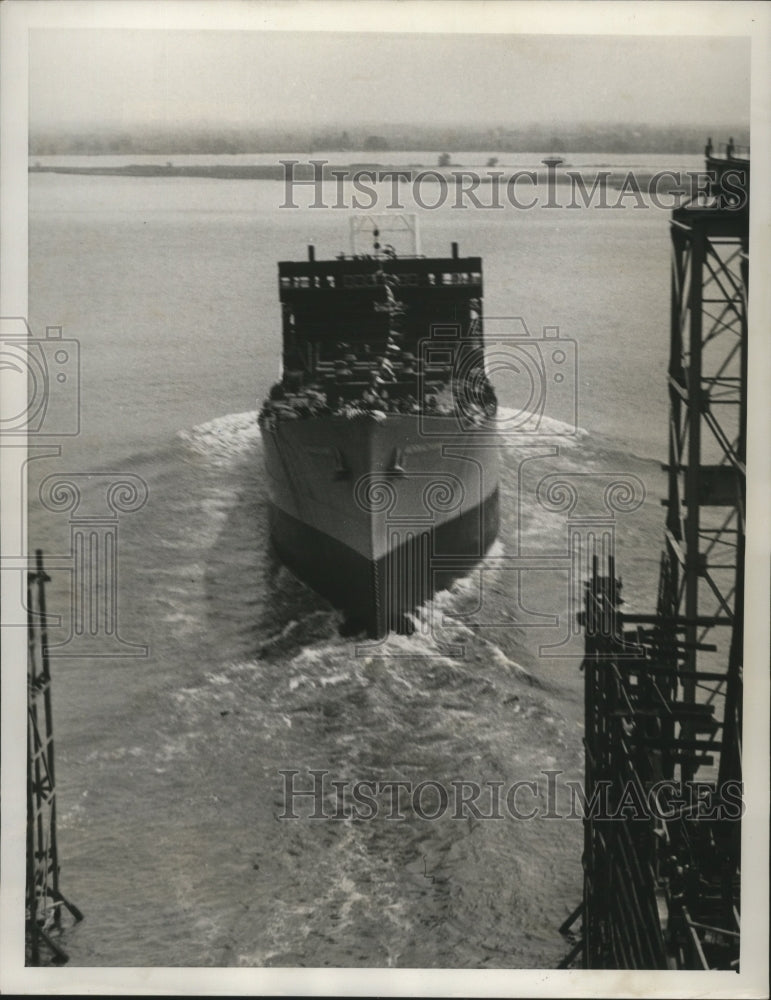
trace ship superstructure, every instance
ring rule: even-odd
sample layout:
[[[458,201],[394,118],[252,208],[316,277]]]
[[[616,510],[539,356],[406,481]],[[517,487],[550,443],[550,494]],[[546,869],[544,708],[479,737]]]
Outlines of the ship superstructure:
[[[259,416],[265,451],[272,542],[283,561],[302,579],[347,612],[349,622],[376,637],[405,626],[406,616],[435,592],[481,560],[498,531],[498,448],[494,422],[497,400],[485,373],[482,316],[482,263],[480,257],[460,257],[455,243],[448,258],[397,255],[391,246],[381,246],[375,228],[372,251],[317,261],[312,245],[306,260],[279,263],[279,280],[283,340],[281,380],[273,386]]]

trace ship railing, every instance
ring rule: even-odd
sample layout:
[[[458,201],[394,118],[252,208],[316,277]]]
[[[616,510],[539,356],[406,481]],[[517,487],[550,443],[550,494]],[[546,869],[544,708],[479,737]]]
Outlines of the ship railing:
[[[390,284],[402,288],[411,287],[447,286],[482,287],[482,272],[468,271],[442,270],[440,266],[435,270],[429,271],[394,273],[383,275],[379,272],[366,272],[336,276],[332,275],[313,274],[281,275],[279,279],[279,288],[282,293],[293,292],[336,292],[342,289],[348,290],[363,289],[374,290]]]
[[[439,368],[435,366],[424,366],[422,359],[414,358],[410,360],[389,360],[389,364],[394,373],[409,372],[415,374],[425,371],[445,371],[445,367]],[[346,362],[344,370],[349,372],[354,376],[365,374],[369,375],[374,372],[380,371],[382,364],[382,358],[374,357],[369,360],[359,360],[352,362]],[[339,370],[336,366],[339,362],[333,361],[318,361],[315,366],[316,373],[321,375],[334,374]]]
[[[365,377],[368,381],[373,374],[384,374],[379,361],[373,362],[358,362],[348,363],[344,369],[336,367],[334,362],[318,362],[315,367],[315,377],[324,380],[332,378],[343,383],[359,382]],[[413,380],[418,377],[446,382],[452,378],[454,371],[453,366],[430,364],[418,359],[402,362],[395,361],[390,363],[390,369],[396,379],[404,377]]]
[[[427,255],[420,253],[397,253],[371,252],[369,253],[354,253],[350,254],[342,253],[336,255],[335,259],[348,261],[357,260],[366,260],[389,261],[394,259],[401,260],[413,260],[425,259]]]
[[[337,381],[330,378],[325,379],[322,387],[330,404],[334,404],[335,400],[349,402],[363,399],[365,394],[374,391],[385,400],[402,400],[408,397],[428,396],[439,392],[448,385],[446,380],[436,380],[420,381],[413,376],[380,383],[375,387],[368,381]]]

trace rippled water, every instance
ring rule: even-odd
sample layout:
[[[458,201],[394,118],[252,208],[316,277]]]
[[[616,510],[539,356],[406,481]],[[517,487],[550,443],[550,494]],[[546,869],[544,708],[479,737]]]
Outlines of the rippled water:
[[[182,208],[180,188],[158,209],[156,185],[132,187],[123,204],[97,186],[91,201],[81,178],[58,179],[59,189],[38,176],[31,206],[31,302],[36,323],[61,323],[82,338],[85,433],[65,447],[59,469],[130,471],[147,481],[148,503],[119,522],[119,618],[122,637],[149,645],[148,658],[53,661],[63,890],[87,916],[63,940],[74,965],[267,965],[521,968],[555,966],[568,947],[556,929],[580,899],[582,831],[578,821],[453,818],[451,811],[430,822],[405,805],[405,819],[282,820],[282,769],[327,771],[338,780],[516,782],[559,768],[570,779],[582,776],[582,681],[577,659],[540,656],[539,645],[554,642],[559,628],[523,628],[515,574],[492,563],[439,595],[416,616],[416,632],[378,645],[339,635],[340,615],[275,562],[268,547],[260,438],[252,402],[273,377],[278,335],[273,266],[277,255],[300,240],[308,220],[222,205],[255,189],[212,188],[216,210]],[[666,434],[625,411],[658,379],[658,298],[647,288],[652,312],[640,314],[641,343],[625,404],[622,381],[609,376],[606,399],[584,408],[593,431],[552,439],[526,474],[523,443],[512,438],[504,446],[501,535],[491,556],[565,554],[565,517],[518,499],[546,472],[637,475],[649,493],[639,510],[617,517],[617,552],[629,607],[649,607],[655,593],[661,525],[659,465],[651,459]],[[501,275],[513,245],[521,263],[522,289],[492,292],[499,304],[525,298],[543,322],[555,314],[585,348],[581,385],[601,385],[602,336],[611,354],[623,351],[610,332],[632,344],[623,302],[605,311],[586,297],[570,308],[589,262],[568,257],[557,227],[543,220],[496,232],[500,250],[485,255],[486,272]],[[634,223],[625,217],[593,235],[594,220],[579,223],[592,246],[609,245],[592,266],[611,268],[625,225],[647,278],[667,269],[651,256],[666,240],[652,217]],[[519,594],[526,609],[567,619],[572,612],[565,570],[524,573]],[[51,464],[31,476],[30,540],[50,553],[67,551],[68,519],[41,510],[34,489]],[[67,574],[52,571],[50,610],[67,615],[69,595]],[[553,295],[549,314],[536,276],[550,249],[567,269],[542,279]],[[494,241],[490,231],[464,223],[467,252]],[[252,225],[275,238],[244,263]],[[473,616],[481,579],[486,625]],[[442,239],[452,231],[453,215],[440,221]]]
[[[439,821],[422,820],[407,804],[403,821],[387,820],[388,800],[370,821],[312,821],[298,804],[298,820],[282,820],[283,769],[297,769],[297,787],[311,787],[310,768],[327,769],[336,780],[475,781],[479,783],[533,780],[554,767],[576,780],[582,772],[580,675],[575,660],[539,661],[536,636],[516,626],[510,574],[485,573],[485,610],[498,627],[469,628],[452,620],[476,598],[478,577],[465,578],[421,611],[415,635],[391,638],[383,648],[337,634],[341,616],[273,560],[268,550],[259,436],[253,412],[222,418],[179,436],[171,451],[137,466],[149,483],[153,502],[126,523],[120,570],[127,601],[121,627],[125,637],[150,643],[150,660],[78,661],[56,670],[63,882],[88,918],[65,937],[73,962],[87,964],[205,964],[523,967],[554,966],[566,948],[556,929],[580,897],[581,826],[577,821],[453,819],[451,808]],[[517,545],[517,449],[505,449],[501,537],[492,554],[499,557]],[[548,467],[618,470],[619,459],[584,440],[565,449]],[[564,573],[524,588],[531,607],[566,614]],[[657,508],[653,503],[619,537],[620,557],[655,542]],[[518,536],[521,552],[560,552],[560,540],[543,515]],[[638,587],[650,581],[652,568],[639,565]],[[419,626],[433,618],[438,628],[426,636]],[[463,646],[461,655],[446,655],[445,643]]]

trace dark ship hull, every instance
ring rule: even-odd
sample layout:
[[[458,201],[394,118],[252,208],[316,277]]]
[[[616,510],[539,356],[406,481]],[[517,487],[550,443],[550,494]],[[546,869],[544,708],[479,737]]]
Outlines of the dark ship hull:
[[[450,257],[397,256],[392,247],[382,248],[375,229],[373,251],[317,261],[311,246],[308,260],[279,263],[283,345],[281,381],[273,386],[259,416],[265,452],[272,543],[282,560],[303,580],[347,613],[349,624],[380,638],[389,630],[409,628],[408,614],[481,560],[498,534],[498,440],[495,430],[495,395],[485,373],[482,322],[482,279],[480,258],[459,258],[455,243]]]
[[[390,416],[382,422],[331,417],[285,421],[263,433],[269,498],[271,540],[279,556],[296,575],[347,613],[348,622],[376,637],[405,627],[405,616],[470,569],[485,555],[498,532],[498,448],[492,443],[459,442],[453,417]],[[426,430],[425,419],[430,425],[430,441],[420,435]],[[394,454],[399,455],[399,471],[393,470]],[[339,468],[340,456],[344,456],[345,468]]]

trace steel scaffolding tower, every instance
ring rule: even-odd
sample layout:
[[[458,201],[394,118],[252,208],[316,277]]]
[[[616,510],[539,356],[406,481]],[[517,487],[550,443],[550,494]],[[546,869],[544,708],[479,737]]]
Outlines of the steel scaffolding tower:
[[[739,748],[742,669],[746,473],[748,228],[749,158],[707,156],[707,168],[716,178],[709,193],[674,211],[671,224],[672,266],[671,337],[669,372],[670,420],[665,562],[663,570],[665,613],[684,622],[686,645],[682,687],[685,699],[723,707],[727,754],[721,754],[721,779],[742,777]],[[694,677],[699,668],[710,669],[723,669],[725,677],[704,689]],[[693,769],[683,768],[682,779],[693,779]],[[715,644],[715,651],[699,649],[706,644]]]
[[[582,936],[562,965],[571,964],[581,952],[584,968],[739,969],[740,818],[747,406],[749,153],[730,144],[721,155],[714,155],[710,141],[706,153],[710,187],[672,213],[671,339],[668,378],[670,404],[667,513],[656,613],[651,615],[623,615],[613,560],[600,569],[596,562],[584,596],[586,797],[592,802],[598,790],[607,790],[604,814],[585,816],[583,903],[562,926],[565,933],[582,913]],[[651,809],[651,797],[665,786],[691,792],[697,782],[701,791],[673,811]]]
[[[59,864],[56,833],[56,801],[50,667],[47,644],[45,586],[50,579],[43,569],[42,553],[38,550],[36,557],[36,572],[28,574],[28,667],[27,830],[26,911],[27,962],[31,965],[43,964],[42,946],[47,946],[52,962],[65,963],[69,958],[51,934],[61,928],[62,907],[66,908],[78,922],[82,917],[81,911],[63,896],[59,887]]]

